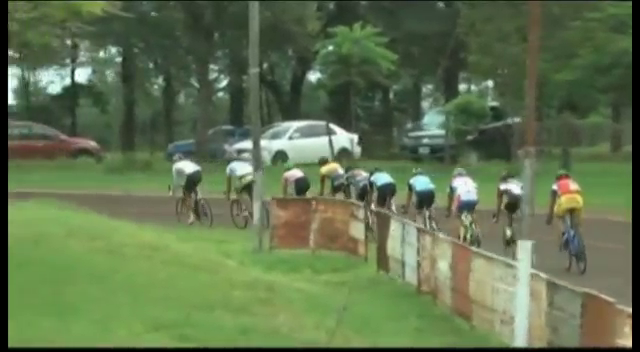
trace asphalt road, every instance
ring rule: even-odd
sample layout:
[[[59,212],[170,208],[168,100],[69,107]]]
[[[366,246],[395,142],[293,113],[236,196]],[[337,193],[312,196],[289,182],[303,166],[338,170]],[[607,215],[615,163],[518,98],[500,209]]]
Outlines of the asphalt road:
[[[632,223],[624,221],[586,218],[583,222],[583,229],[588,255],[588,272],[582,277],[575,271],[566,273],[567,255],[558,251],[558,235],[556,227],[549,227],[544,224],[544,216],[536,215],[532,220],[533,231],[530,238],[535,241],[535,268],[550,275],[578,286],[590,288],[609,295],[630,308],[632,303]],[[134,221],[167,225],[176,225],[174,210],[174,201],[166,196],[93,194],[53,192],[9,192],[9,199],[51,198],[69,202],[88,208],[105,215]],[[492,223],[491,212],[480,210],[477,217],[483,236],[482,248],[501,255],[503,251],[501,240],[502,225]],[[208,198],[214,212],[214,226],[232,226],[228,211],[228,205],[225,200],[218,198]],[[440,212],[435,215],[439,225],[449,234],[455,233],[456,225],[453,220],[443,218]]]

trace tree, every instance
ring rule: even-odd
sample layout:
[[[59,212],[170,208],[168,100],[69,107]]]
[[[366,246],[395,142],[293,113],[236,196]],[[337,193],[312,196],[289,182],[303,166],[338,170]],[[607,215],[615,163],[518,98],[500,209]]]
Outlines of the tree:
[[[357,123],[355,113],[355,96],[367,83],[372,82],[389,86],[388,75],[396,69],[397,55],[386,48],[387,38],[383,36],[380,30],[370,25],[363,25],[360,21],[350,28],[345,26],[338,26],[329,30],[333,37],[319,43],[317,49],[319,53],[317,60],[317,64],[323,75],[323,81],[329,89],[346,84],[349,88],[350,103],[346,112],[352,129],[357,130]]]

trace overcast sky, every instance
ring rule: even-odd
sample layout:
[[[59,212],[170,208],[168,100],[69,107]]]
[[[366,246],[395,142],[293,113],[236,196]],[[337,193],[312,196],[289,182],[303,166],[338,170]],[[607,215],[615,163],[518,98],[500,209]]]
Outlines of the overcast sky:
[[[70,80],[67,69],[48,69],[46,70],[41,70],[37,75],[39,80],[46,84],[50,93],[57,93],[64,85],[69,84]],[[18,82],[19,70],[14,67],[8,67],[8,104],[12,104],[15,103],[15,99],[13,95],[13,91]],[[79,68],[76,72],[76,80],[79,82],[86,83],[91,71],[89,68]]]

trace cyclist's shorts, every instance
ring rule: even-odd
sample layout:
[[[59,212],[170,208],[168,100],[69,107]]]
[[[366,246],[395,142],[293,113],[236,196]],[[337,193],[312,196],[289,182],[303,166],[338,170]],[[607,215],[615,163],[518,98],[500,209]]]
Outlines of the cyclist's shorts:
[[[344,174],[336,174],[332,176],[331,176],[330,180],[331,186],[331,191],[332,195],[335,195],[339,193],[344,193],[346,188],[347,188],[346,178]]]
[[[425,191],[421,191],[415,192],[415,207],[418,211],[430,209],[433,205],[435,200],[435,194],[434,190],[429,190]]]
[[[254,177],[253,173],[248,173],[250,174],[243,175],[238,178],[239,187],[242,187],[248,184],[253,182],[254,178]]]
[[[477,206],[478,202],[478,200],[462,200],[458,202],[456,209],[458,215],[460,215],[464,213],[465,212],[469,213],[473,213],[475,210]]]
[[[554,209],[554,213],[556,217],[563,217],[568,210],[574,210],[578,212],[578,213],[582,210],[583,206],[583,197],[579,194],[567,194],[558,198]]]
[[[503,204],[503,208],[508,214],[512,215],[516,213],[520,208],[522,199],[521,196],[517,195],[507,195],[505,200]]]

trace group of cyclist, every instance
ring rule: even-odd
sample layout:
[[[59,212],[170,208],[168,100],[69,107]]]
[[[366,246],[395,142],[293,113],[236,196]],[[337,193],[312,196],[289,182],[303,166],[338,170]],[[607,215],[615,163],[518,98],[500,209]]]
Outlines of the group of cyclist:
[[[329,181],[329,195],[334,196],[342,194],[348,199],[352,198],[351,192],[353,189],[355,201],[373,204],[377,207],[396,211],[393,202],[397,192],[396,182],[388,172],[378,168],[368,171],[360,168],[349,166],[344,168],[337,162],[321,156],[318,161],[320,177],[319,195],[323,197],[325,190],[325,183]],[[560,169],[551,188],[551,194],[546,223],[550,225],[554,215],[559,218],[563,217],[569,210],[573,211],[575,219],[579,222],[583,205],[583,200],[580,187],[568,172]],[[448,189],[446,216],[450,216],[454,208],[458,216],[465,212],[473,217],[479,201],[477,184],[464,169],[459,167],[454,169]],[[198,210],[196,206],[197,188],[202,181],[202,171],[199,165],[177,153],[173,158],[172,174],[173,178],[172,196],[176,186],[182,186],[184,198],[193,203],[193,209],[188,222],[191,223],[198,218]],[[498,221],[502,210],[506,211],[508,225],[512,226],[514,214],[520,210],[523,193],[523,184],[514,173],[507,171],[502,174],[498,181],[495,213],[493,215],[494,222]],[[413,199],[416,212],[430,211],[435,202],[437,188],[429,176],[420,168],[415,168],[407,183],[407,194],[404,209],[408,210]],[[234,182],[238,194],[244,194],[252,200],[254,173],[250,154],[241,154],[231,160],[226,169],[226,198],[230,199],[231,186]],[[311,182],[303,170],[287,162],[282,177],[282,196],[288,196],[290,189],[292,195],[300,197],[306,196],[311,187]],[[565,230],[561,227],[561,239]]]

